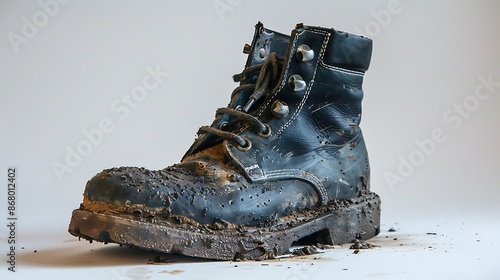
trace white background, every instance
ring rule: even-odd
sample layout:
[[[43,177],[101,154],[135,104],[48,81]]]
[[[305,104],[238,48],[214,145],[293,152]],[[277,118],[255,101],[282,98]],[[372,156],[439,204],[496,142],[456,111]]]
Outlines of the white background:
[[[251,43],[255,23],[260,20],[267,28],[288,34],[298,22],[366,35],[374,40],[372,63],[365,76],[362,125],[371,161],[373,190],[381,196],[383,204],[383,238],[390,226],[408,234],[405,243],[422,245],[413,251],[397,251],[396,257],[384,253],[387,248],[336,261],[334,265],[324,261],[321,269],[300,268],[305,274],[286,272],[287,265],[274,267],[273,273],[287,279],[304,279],[323,272],[340,276],[340,269],[360,261],[367,265],[366,272],[346,270],[343,276],[403,279],[425,276],[429,279],[469,279],[467,275],[498,279],[500,271],[491,260],[497,256],[487,248],[499,248],[494,238],[500,231],[498,218],[500,138],[498,123],[500,119],[500,33],[500,1],[413,1],[409,0],[349,1],[248,1],[241,0],[193,1],[70,1],[66,2],[42,1],[0,1],[0,175],[0,224],[7,223],[7,167],[14,166],[18,172],[17,199],[17,239],[25,251],[19,250],[18,274],[7,272],[7,227],[0,226],[0,275],[21,278],[31,275],[72,275],[78,279],[92,272],[96,279],[147,279],[123,275],[116,267],[131,265],[134,273],[152,278],[161,277],[158,271],[175,269],[146,265],[147,256],[139,251],[124,256],[120,250],[88,256],[89,248],[100,249],[96,244],[74,243],[66,230],[73,209],[78,208],[86,181],[104,168],[116,166],[142,166],[152,169],[160,169],[179,161],[192,142],[199,126],[211,124],[216,109],[227,105],[234,84],[230,76],[242,70],[247,57],[242,53],[243,43]],[[112,104],[123,106],[122,97],[141,85],[149,67],[169,74],[125,115],[112,109]],[[103,119],[109,119],[114,129],[102,137],[80,161],[67,164],[68,148],[76,150],[86,139],[82,131],[96,130]],[[448,244],[468,244],[463,251],[441,250],[446,255],[432,254],[421,267],[415,260],[422,259],[421,248],[425,242],[440,243],[424,233],[440,230],[447,233],[434,238],[448,238]],[[213,264],[181,259],[175,265],[183,267],[175,277],[188,277],[190,271],[197,271],[199,278],[209,277],[202,271]],[[416,142],[428,141],[436,129],[442,132],[441,141],[423,151]],[[260,272],[265,266],[243,263],[238,268]],[[68,166],[67,172],[57,175],[53,168],[56,163]],[[37,246],[49,253],[32,256]],[[226,270],[223,275],[242,274],[241,270]],[[473,264],[466,258],[478,255],[483,257]],[[489,89],[480,80],[493,80]],[[382,257],[387,258],[383,266],[368,264],[379,263]],[[216,265],[233,268],[233,264],[223,262]],[[75,260],[89,258],[86,266]],[[70,251],[75,262],[65,261]],[[474,96],[477,88],[481,94],[482,100]],[[339,272],[327,272],[336,265]]]

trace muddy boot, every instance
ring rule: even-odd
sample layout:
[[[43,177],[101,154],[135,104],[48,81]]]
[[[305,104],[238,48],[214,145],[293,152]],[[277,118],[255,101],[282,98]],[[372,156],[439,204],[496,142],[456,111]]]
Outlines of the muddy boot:
[[[370,191],[369,164],[364,141],[360,128],[363,74],[368,68],[371,56],[372,40],[332,29],[297,25],[289,37],[267,29],[259,23],[251,46],[246,46],[243,51],[249,54],[244,71],[233,78],[241,84],[233,91],[228,107],[219,109],[211,126],[200,127],[197,138],[180,163],[157,171],[131,167],[114,168],[103,171],[87,182],[81,207],[73,212],[68,232],[84,239],[129,245],[151,250],[219,260],[271,258],[288,253],[289,247],[296,241],[329,244],[336,244],[371,238],[379,233],[380,215],[380,201],[378,196]]]

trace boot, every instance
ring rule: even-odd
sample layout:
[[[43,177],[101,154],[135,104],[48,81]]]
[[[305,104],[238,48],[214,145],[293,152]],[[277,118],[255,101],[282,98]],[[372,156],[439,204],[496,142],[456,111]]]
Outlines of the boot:
[[[163,252],[220,260],[273,258],[287,253],[294,241],[330,244],[347,243],[359,238],[367,239],[379,234],[380,216],[380,198],[370,191],[369,162],[360,127],[363,75],[368,68],[371,56],[372,43],[370,39],[327,28],[297,25],[290,37],[265,28],[258,22],[252,44],[243,49],[249,56],[243,72],[232,77],[241,84],[233,91],[228,107],[217,110],[216,117],[211,126],[200,127],[197,138],[180,163],[157,171],[131,167],[114,168],[102,171],[87,182],[81,207],[73,212],[69,228],[71,234],[91,241],[112,242]]]

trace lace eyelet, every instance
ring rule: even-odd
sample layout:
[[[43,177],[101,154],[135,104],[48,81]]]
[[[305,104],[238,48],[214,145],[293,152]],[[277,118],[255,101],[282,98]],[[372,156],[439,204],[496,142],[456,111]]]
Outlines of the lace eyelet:
[[[271,129],[271,128],[268,124],[264,124],[266,128],[266,129],[265,133],[260,132],[256,133],[261,137],[262,137],[266,138],[270,136],[272,132]]]
[[[288,79],[288,85],[293,91],[298,92],[296,91],[301,91],[305,89],[307,85],[306,83],[301,76],[297,74],[292,74]]]
[[[245,140],[246,144],[246,146],[242,146],[238,144],[235,145],[237,149],[241,151],[245,151],[245,152],[251,149],[252,145],[252,142],[246,138],[242,138]]]
[[[280,100],[276,100],[271,106],[271,111],[274,116],[280,119],[284,118],[285,117],[289,114],[289,108],[286,102]]]
[[[226,121],[222,121],[224,122],[220,123],[219,128],[220,130],[224,131],[226,126],[227,126],[228,122]]]
[[[314,57],[314,52],[315,51],[311,50],[309,46],[305,44],[301,44],[303,45],[298,46],[296,54],[298,60],[302,62],[307,62],[313,59]]]
[[[259,55],[260,59],[264,59],[266,56],[267,55],[266,50],[265,48],[261,48],[258,53],[258,57]]]

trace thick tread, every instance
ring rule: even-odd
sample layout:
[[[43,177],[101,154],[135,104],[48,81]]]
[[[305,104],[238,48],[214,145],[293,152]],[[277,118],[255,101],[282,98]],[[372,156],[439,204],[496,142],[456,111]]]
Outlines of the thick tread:
[[[69,231],[72,235],[89,240],[122,244],[160,252],[181,254],[201,258],[221,260],[242,260],[274,258],[289,253],[289,249],[293,242],[300,240],[305,237],[310,241],[329,244],[341,244],[351,242],[355,239],[368,239],[378,234],[380,227],[380,197],[374,193],[367,193],[356,199],[338,201],[312,210],[298,212],[286,217],[280,218],[276,224],[268,227],[243,227],[232,225],[227,225],[219,229],[211,229],[207,226],[194,224],[176,219],[165,221],[146,220],[127,214],[95,213],[83,210],[74,210],[69,227]]]

